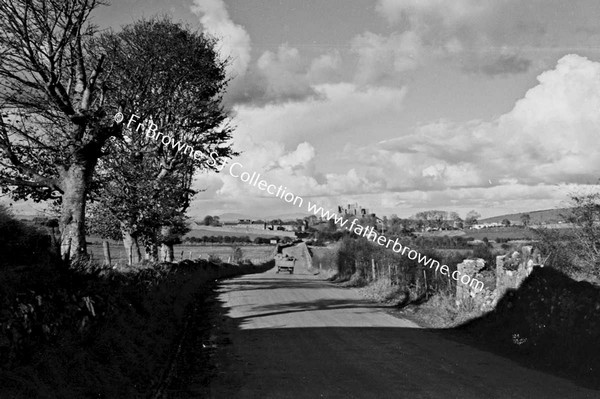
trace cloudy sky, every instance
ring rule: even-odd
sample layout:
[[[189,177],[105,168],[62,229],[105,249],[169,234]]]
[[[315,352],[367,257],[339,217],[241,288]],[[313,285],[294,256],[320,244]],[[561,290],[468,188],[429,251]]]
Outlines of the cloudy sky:
[[[244,153],[238,160],[247,171],[260,173],[269,183],[282,184],[297,195],[331,208],[339,203],[359,202],[378,214],[407,216],[425,209],[443,209],[464,214],[472,208],[487,216],[511,212],[553,208],[563,205],[569,193],[593,189],[600,176],[600,1],[594,0],[171,0],[114,0],[112,5],[97,12],[95,22],[102,27],[115,27],[161,12],[221,38],[221,53],[231,57],[230,73],[233,78],[226,99],[236,125],[235,148]],[[199,175],[195,187],[207,189],[194,201],[192,215],[219,214],[233,212],[262,216],[298,212],[294,207],[228,175],[228,173]]]

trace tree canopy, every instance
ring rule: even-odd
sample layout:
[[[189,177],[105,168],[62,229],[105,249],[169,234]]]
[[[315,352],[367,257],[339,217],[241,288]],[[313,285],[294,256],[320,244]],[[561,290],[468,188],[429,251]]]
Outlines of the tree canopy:
[[[185,230],[185,213],[196,190],[191,189],[194,173],[217,170],[223,158],[235,155],[231,147],[231,134],[234,128],[230,125],[228,114],[220,104],[227,82],[224,63],[218,57],[216,40],[202,33],[197,33],[166,18],[154,18],[127,25],[118,33],[109,32],[92,41],[90,47],[107,54],[107,63],[112,72],[105,77],[110,94],[109,101],[122,106],[127,116],[122,140],[111,140],[107,145],[110,155],[101,160],[96,176],[100,188],[98,199],[119,223],[126,248],[136,247],[139,239],[146,246],[162,244],[166,260],[172,260],[172,245]],[[155,140],[159,132],[169,140]]]

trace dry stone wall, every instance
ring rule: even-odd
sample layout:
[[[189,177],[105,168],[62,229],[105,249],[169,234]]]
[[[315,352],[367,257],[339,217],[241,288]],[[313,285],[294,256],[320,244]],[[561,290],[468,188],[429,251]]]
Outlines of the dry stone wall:
[[[495,280],[491,280],[483,271],[485,264],[483,259],[468,259],[459,264],[457,268],[461,274],[465,274],[484,282],[484,289],[480,291],[459,282],[456,288],[456,306],[462,309],[487,312],[495,308],[500,298],[505,294],[507,290],[519,288],[522,283],[531,273],[535,267],[543,267],[543,261],[539,250],[529,246],[523,246],[520,251],[515,251],[506,255],[496,257]]]

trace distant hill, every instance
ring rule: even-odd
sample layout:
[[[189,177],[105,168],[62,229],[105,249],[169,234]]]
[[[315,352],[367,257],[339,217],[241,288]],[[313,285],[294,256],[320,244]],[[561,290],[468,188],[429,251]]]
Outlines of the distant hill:
[[[298,219],[302,219],[305,217],[309,216],[311,214],[306,213],[302,213],[296,212],[298,213],[283,214],[267,216],[266,219],[270,220],[279,219],[283,221],[294,221]]]
[[[235,213],[226,213],[221,215],[220,214],[219,218],[221,222],[228,221],[237,221],[240,219],[252,219],[250,220],[258,219],[258,217],[245,214]]]
[[[481,223],[487,223],[502,222],[502,220],[507,219],[513,224],[521,224],[521,215],[526,214],[530,214],[530,224],[539,224],[543,223],[547,224],[554,223],[565,220],[561,216],[569,213],[571,208],[559,208],[557,209],[552,209],[535,211],[501,215],[493,217],[478,220]]]

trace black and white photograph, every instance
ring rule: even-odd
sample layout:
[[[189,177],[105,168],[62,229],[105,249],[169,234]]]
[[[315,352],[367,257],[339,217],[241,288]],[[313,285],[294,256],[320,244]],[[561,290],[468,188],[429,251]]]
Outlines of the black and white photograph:
[[[600,399],[600,0],[0,0],[0,399],[203,399],[387,399]]]

